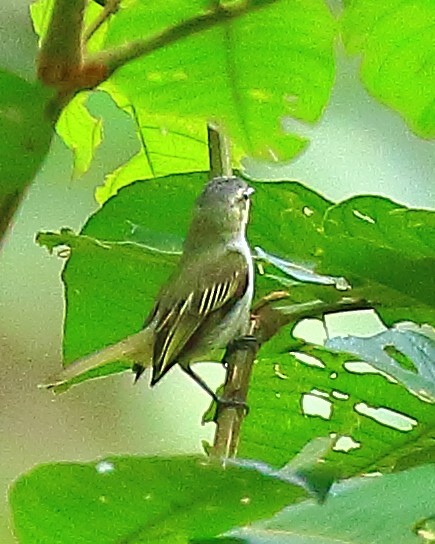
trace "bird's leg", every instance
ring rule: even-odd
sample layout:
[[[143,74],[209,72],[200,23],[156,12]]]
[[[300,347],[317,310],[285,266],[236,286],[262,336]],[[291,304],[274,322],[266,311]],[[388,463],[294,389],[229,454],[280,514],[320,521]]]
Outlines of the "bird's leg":
[[[203,379],[194,372],[190,366],[185,366],[180,365],[183,371],[193,379],[205,392],[212,397],[215,402],[219,402],[219,400],[216,394],[206,383]]]
[[[209,387],[203,379],[194,372],[190,366],[182,366],[180,365],[183,371],[193,379],[204,391],[210,395],[217,406],[217,411],[222,406],[226,406],[238,408],[241,407],[246,411],[246,415],[249,411],[249,408],[246,403],[234,400],[229,399],[225,399],[218,397],[214,391]]]

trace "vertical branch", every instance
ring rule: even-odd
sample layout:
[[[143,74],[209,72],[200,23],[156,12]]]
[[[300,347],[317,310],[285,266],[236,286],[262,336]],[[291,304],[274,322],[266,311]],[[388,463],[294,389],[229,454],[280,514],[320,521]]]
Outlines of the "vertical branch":
[[[219,406],[215,417],[216,429],[213,447],[210,455],[217,458],[236,457],[242,423],[247,412],[246,403],[251,375],[256,355],[261,346],[279,332],[284,327],[306,318],[318,318],[330,313],[365,309],[373,307],[373,304],[361,299],[354,299],[350,297],[344,297],[335,302],[325,302],[321,300],[316,300],[305,303],[286,305],[278,307],[275,302],[288,297],[288,293],[283,291],[271,292],[254,306],[249,334],[255,337],[256,343],[248,350],[239,348],[228,353],[225,359],[228,366],[227,375],[223,393],[222,400],[240,403],[242,406],[234,406],[224,402]]]
[[[222,401],[232,401],[241,405],[239,406],[234,406],[222,403],[218,408],[215,419],[216,425],[215,439],[211,455],[218,458],[236,457],[239,440],[241,426],[245,416],[248,388],[254,362],[258,347],[254,346],[248,350],[238,350],[233,353],[227,358],[227,370]],[[255,320],[252,320],[249,335],[253,337],[255,330]]]
[[[230,141],[216,125],[208,123],[207,127],[208,131],[208,142],[210,171],[210,179],[220,176],[231,177],[233,175],[231,163],[231,158]]]
[[[55,0],[49,26],[46,35],[43,40],[38,60],[38,77],[45,85],[57,86],[62,82],[70,80],[72,75],[79,72],[83,63],[82,40],[85,0]]]

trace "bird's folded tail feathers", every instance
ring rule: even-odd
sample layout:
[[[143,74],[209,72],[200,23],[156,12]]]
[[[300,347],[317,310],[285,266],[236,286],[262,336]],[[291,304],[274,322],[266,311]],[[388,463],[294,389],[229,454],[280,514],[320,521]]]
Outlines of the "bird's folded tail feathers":
[[[144,369],[152,364],[152,353],[153,333],[150,328],[146,328],[137,333],[127,337],[115,344],[102,349],[75,361],[67,366],[58,374],[44,384],[40,385],[41,388],[54,389],[55,393],[65,390],[65,385],[72,380],[90,371],[104,366],[111,362],[118,361],[127,361],[132,363],[132,368],[134,364],[140,364],[140,367]]]

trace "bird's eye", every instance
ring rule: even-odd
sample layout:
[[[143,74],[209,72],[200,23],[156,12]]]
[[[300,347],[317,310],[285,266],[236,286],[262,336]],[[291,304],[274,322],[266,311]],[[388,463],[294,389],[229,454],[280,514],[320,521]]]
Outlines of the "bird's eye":
[[[246,187],[248,188],[243,191],[243,198],[246,200],[250,199],[248,198],[256,191],[251,187]]]
[[[254,189],[250,187],[246,187],[248,188],[239,191],[236,197],[236,200],[239,201],[247,201],[250,199],[249,198],[254,191]]]

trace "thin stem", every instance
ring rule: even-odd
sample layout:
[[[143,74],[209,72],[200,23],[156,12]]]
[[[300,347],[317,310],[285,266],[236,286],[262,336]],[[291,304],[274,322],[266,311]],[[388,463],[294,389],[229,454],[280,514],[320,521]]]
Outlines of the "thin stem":
[[[90,25],[85,31],[83,37],[83,41],[86,43],[104,23],[109,17],[117,12],[120,4],[120,0],[108,0],[104,6],[104,8],[97,17]]]
[[[373,306],[366,301],[347,297],[333,303],[328,303],[318,300],[306,303],[279,307],[273,304],[284,296],[283,292],[269,295],[256,305],[251,324],[251,332],[257,341],[250,350],[238,349],[227,352],[225,359],[228,366],[227,377],[222,398],[240,403],[246,403],[250,379],[255,358],[261,346],[281,330],[284,326],[292,324],[306,318],[323,318],[326,314],[344,311],[367,309]],[[246,411],[230,405],[222,404],[216,415],[216,429],[214,443],[211,456],[221,458],[232,457],[236,456],[240,435],[240,430]]]
[[[209,122],[207,126],[208,134],[208,146],[209,154],[210,172],[209,177],[212,179],[219,176],[232,177],[233,173],[231,165],[231,158],[230,141],[217,126]]]
[[[105,81],[117,70],[131,61],[151,53],[158,49],[168,46],[180,40],[207,30],[211,28],[274,4],[280,0],[242,0],[235,4],[214,6],[206,12],[190,18],[144,39],[138,39],[108,50],[102,51],[84,60],[82,48],[83,42],[83,21],[85,0],[56,0],[47,34],[43,42],[38,61],[38,76],[43,83],[58,88],[61,102],[65,104],[77,91],[93,89]],[[102,14],[86,32],[85,36],[87,40],[116,8],[117,0],[110,0]]]
[[[280,0],[267,0],[257,1],[247,0],[235,4],[223,5],[219,5],[203,14],[195,16],[144,39],[139,39],[106,51],[102,52],[97,55],[97,60],[105,65],[108,77],[115,71],[129,62],[149,54],[158,49],[169,45],[180,40],[207,30],[215,26],[219,25],[268,6]]]

